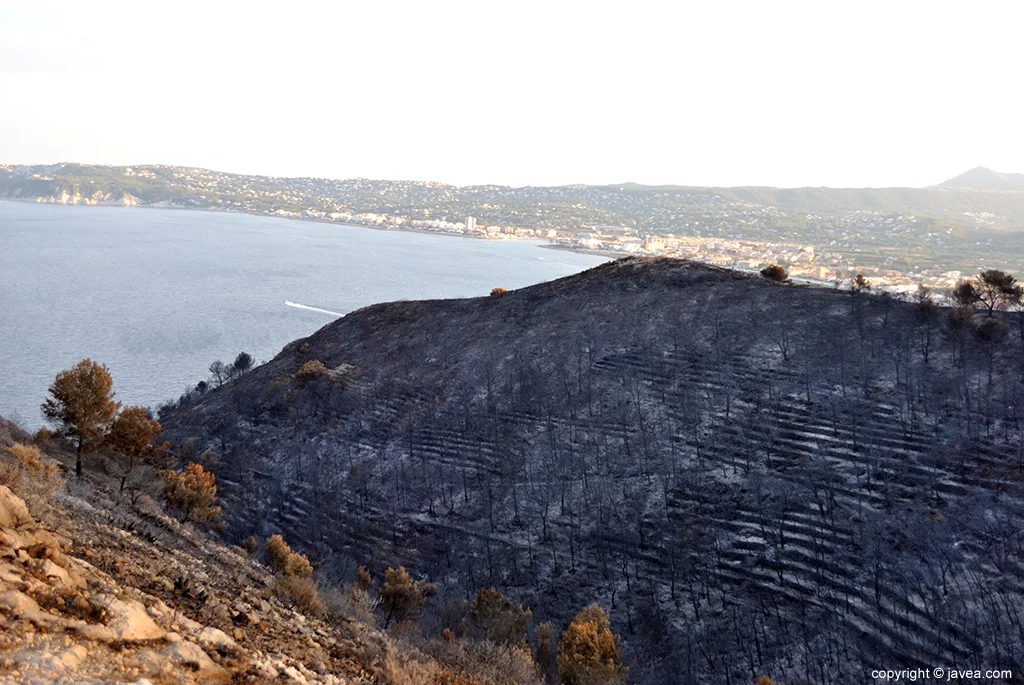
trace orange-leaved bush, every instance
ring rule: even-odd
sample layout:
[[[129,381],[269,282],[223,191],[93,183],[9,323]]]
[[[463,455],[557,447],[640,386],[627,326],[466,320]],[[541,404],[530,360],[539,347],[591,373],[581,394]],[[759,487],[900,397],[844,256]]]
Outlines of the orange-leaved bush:
[[[167,447],[167,443],[156,445],[154,441],[162,430],[161,424],[150,417],[148,410],[141,406],[130,406],[123,409],[114,421],[106,438],[106,443],[118,457],[120,472],[120,489],[124,490],[126,481],[136,466],[151,461],[156,454]]]
[[[619,638],[611,630],[609,617],[603,609],[596,605],[591,605],[580,611],[562,636],[558,651],[558,664],[562,682],[566,685],[617,685],[624,681],[626,669],[622,664],[619,648]]]
[[[266,540],[266,548],[273,568],[278,572],[290,577],[305,578],[312,576],[313,568],[307,556],[293,551],[281,535],[275,534]]]
[[[216,478],[214,473],[206,471],[200,464],[191,461],[182,472],[167,471],[164,495],[166,500],[182,512],[182,522],[189,521],[200,523],[212,522],[220,516],[221,507],[215,504],[217,499]]]

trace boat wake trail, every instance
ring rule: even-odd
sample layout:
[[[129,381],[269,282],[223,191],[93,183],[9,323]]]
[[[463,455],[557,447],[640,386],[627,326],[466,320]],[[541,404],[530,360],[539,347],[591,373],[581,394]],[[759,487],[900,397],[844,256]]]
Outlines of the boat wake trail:
[[[291,307],[311,311],[322,313],[338,317],[342,317],[342,314],[328,310],[292,302],[286,300],[284,304]]]

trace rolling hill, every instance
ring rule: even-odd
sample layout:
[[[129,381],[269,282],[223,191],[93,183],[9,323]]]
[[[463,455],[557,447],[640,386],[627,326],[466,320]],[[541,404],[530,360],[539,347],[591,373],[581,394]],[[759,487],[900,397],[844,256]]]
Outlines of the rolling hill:
[[[1018,314],[984,325],[938,308],[844,290],[773,284],[756,277],[679,260],[625,259],[553,282],[481,299],[383,303],[354,312],[283,349],[271,362],[216,390],[192,393],[160,411],[169,435],[209,450],[226,497],[232,537],[281,532],[342,576],[356,564],[404,564],[463,597],[492,584],[533,608],[535,618],[564,627],[577,606],[595,601],[608,609],[629,653],[631,679],[641,683],[744,682],[766,672],[788,683],[859,681],[880,664],[1021,668],[1024,571],[1024,442],[1019,431],[1023,326]]]

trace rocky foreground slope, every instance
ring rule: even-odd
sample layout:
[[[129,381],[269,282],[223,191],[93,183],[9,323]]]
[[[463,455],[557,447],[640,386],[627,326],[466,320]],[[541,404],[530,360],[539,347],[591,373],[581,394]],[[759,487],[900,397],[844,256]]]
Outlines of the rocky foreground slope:
[[[31,444],[31,438],[0,418],[0,482],[0,535],[0,684],[21,685],[132,683],[136,685],[234,683],[340,684],[345,683],[428,683],[439,670],[430,660],[407,647],[398,648],[387,635],[354,620],[327,621],[298,612],[276,592],[274,575],[239,548],[231,549],[165,515],[157,503],[109,490],[100,477],[65,483],[48,455],[26,464],[7,449],[13,444]]]
[[[608,608],[628,650],[631,678],[637,682],[732,683],[770,673],[788,682],[861,682],[873,667],[949,664],[981,668],[1024,668],[1024,441],[1021,436],[1023,323],[1019,314],[957,312],[862,291],[800,287],[682,261],[627,259],[557,281],[488,298],[382,304],[359,310],[286,347],[273,361],[216,390],[187,397],[160,415],[170,434],[209,450],[225,494],[233,536],[282,532],[321,564],[321,572],[349,576],[355,564],[403,563],[463,596],[492,583],[533,608],[535,618],[565,626],[575,609],[594,600]]]

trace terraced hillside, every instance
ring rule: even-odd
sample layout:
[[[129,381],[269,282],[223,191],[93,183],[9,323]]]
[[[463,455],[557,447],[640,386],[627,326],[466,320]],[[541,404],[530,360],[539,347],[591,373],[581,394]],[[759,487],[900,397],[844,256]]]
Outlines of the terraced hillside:
[[[789,683],[867,682],[874,667],[947,666],[1024,669],[1024,447],[1021,425],[1024,320],[1016,313],[1000,313],[1001,325],[871,293],[787,285],[683,261],[626,259],[554,282],[487,298],[381,304],[359,310],[288,346],[273,361],[218,389],[184,398],[160,414],[171,435],[200,437],[228,498],[232,535],[284,533],[342,576],[357,563],[401,562],[465,595],[492,583],[533,607],[535,617],[566,625],[574,608],[595,600],[608,608],[629,649],[631,681],[742,683],[766,672]]]

